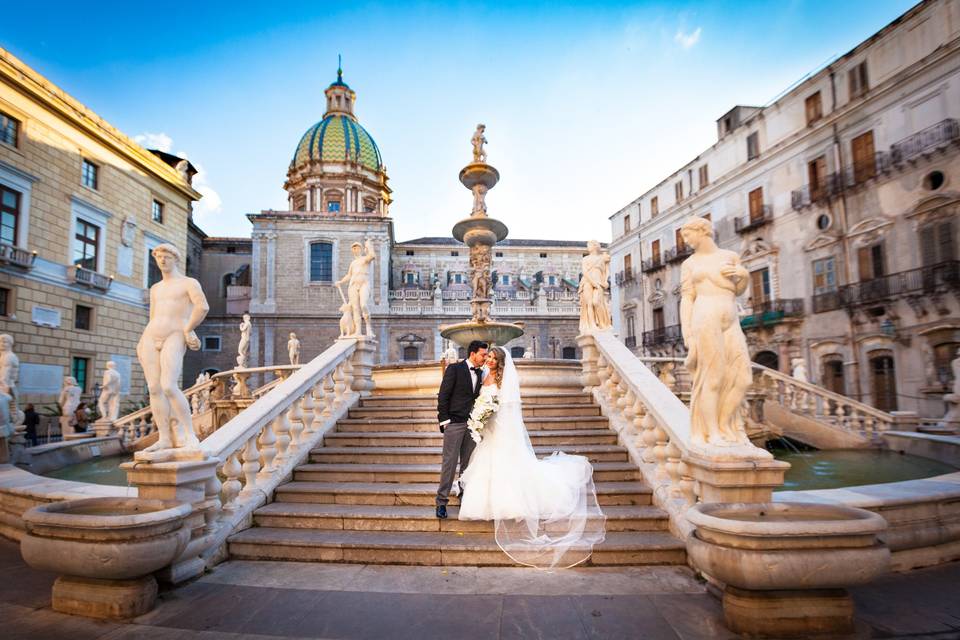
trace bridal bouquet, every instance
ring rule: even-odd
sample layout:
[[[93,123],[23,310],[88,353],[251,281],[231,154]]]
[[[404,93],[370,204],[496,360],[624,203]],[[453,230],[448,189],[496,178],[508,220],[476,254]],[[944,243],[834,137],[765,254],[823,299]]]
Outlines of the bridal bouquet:
[[[486,423],[499,407],[499,401],[497,397],[491,394],[481,394],[476,400],[468,420],[467,424],[472,439],[479,444],[482,439],[482,432]]]

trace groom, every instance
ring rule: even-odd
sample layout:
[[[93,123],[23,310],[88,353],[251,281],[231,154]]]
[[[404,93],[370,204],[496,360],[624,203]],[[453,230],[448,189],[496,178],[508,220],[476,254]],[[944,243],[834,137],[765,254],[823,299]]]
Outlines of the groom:
[[[442,519],[447,517],[447,505],[451,488],[459,459],[461,474],[468,464],[471,455],[475,447],[475,443],[468,433],[467,422],[475,401],[480,392],[483,376],[482,366],[486,356],[488,345],[480,340],[469,343],[467,359],[446,368],[438,394],[438,418],[440,431],[444,434],[440,480],[436,501],[436,516]]]

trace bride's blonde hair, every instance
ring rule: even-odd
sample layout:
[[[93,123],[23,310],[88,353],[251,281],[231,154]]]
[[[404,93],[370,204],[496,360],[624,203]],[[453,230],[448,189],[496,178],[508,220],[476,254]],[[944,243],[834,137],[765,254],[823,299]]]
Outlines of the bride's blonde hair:
[[[497,369],[494,374],[497,387],[501,388],[504,371],[506,351],[500,347],[493,347],[490,351],[496,361]]]

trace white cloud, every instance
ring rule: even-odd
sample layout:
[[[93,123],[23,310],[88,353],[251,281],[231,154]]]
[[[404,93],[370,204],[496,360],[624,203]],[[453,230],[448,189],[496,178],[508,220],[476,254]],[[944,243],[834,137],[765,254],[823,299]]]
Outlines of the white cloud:
[[[135,141],[142,146],[149,149],[155,149],[169,153],[173,145],[173,141],[170,136],[165,133],[159,132],[160,133],[145,132],[134,137]]]
[[[678,29],[673,39],[684,49],[689,49],[696,45],[700,38],[702,31],[702,27],[698,27],[690,32],[684,33],[683,29]]]

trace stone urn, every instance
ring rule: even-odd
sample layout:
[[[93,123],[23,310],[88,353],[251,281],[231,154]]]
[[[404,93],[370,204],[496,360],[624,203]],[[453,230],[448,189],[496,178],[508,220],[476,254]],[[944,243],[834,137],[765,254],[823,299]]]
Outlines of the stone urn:
[[[53,587],[52,607],[60,612],[97,618],[131,618],[152,610],[157,594],[157,583],[152,574],[170,564],[184,549],[191,535],[191,530],[183,524],[193,508],[189,504],[173,501],[107,497],[72,500],[41,505],[28,510],[23,517],[28,531],[19,544],[24,561],[34,568],[60,574]]]
[[[866,583],[890,569],[890,551],[877,536],[886,530],[886,522],[881,516],[866,510],[844,506],[806,503],[700,503],[687,511],[687,519],[697,527],[687,540],[687,551],[693,566],[723,586],[723,607],[726,624],[732,631],[762,637],[803,637],[819,633],[847,633],[853,629],[853,603],[845,588]]]

